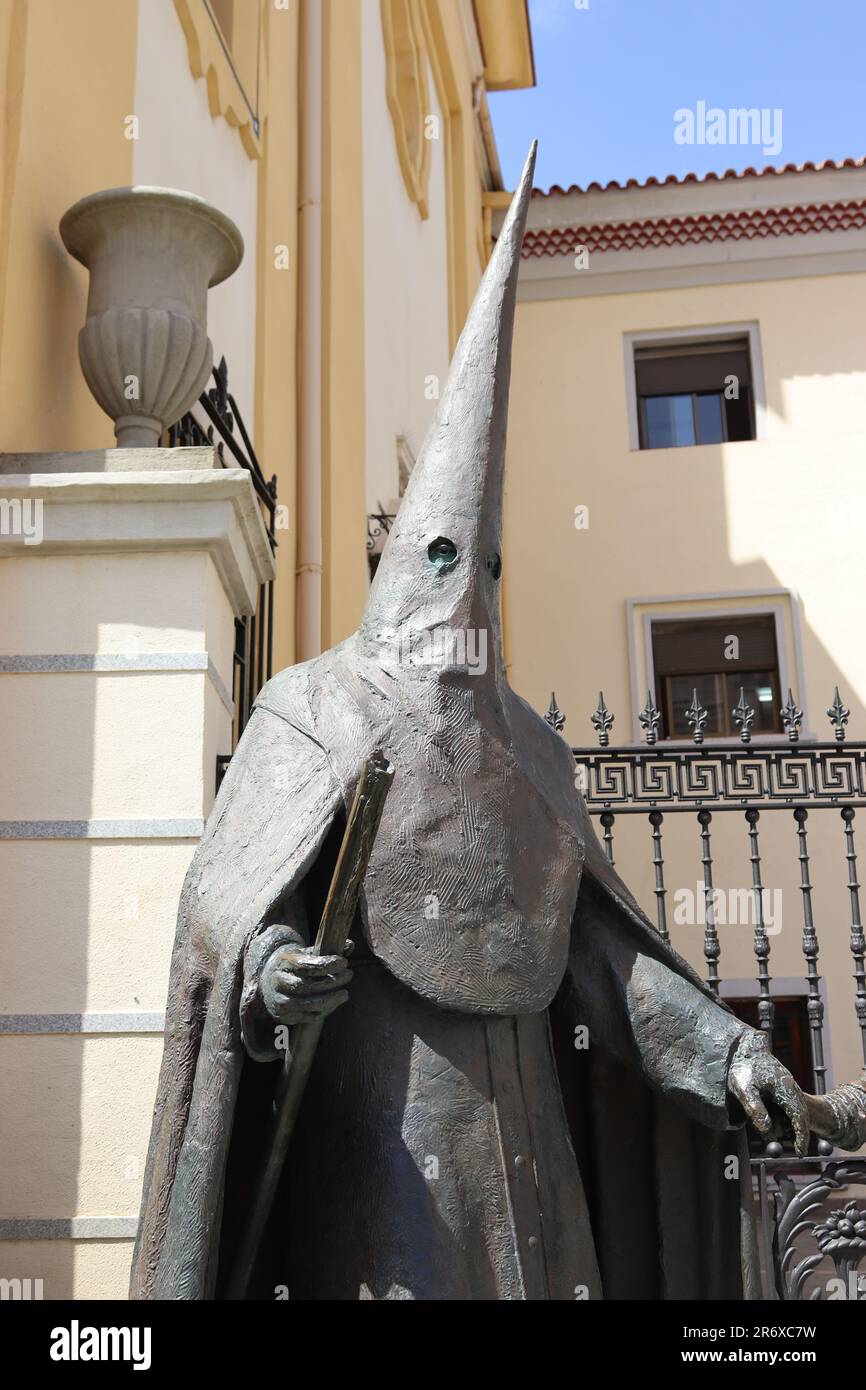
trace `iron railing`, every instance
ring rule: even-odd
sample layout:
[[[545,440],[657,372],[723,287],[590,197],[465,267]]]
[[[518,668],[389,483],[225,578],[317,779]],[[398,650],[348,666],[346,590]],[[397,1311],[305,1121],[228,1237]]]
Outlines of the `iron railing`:
[[[219,460],[224,467],[241,467],[249,473],[259,503],[272,552],[276,552],[277,476],[265,477],[236,401],[229,388],[227,366],[224,356],[212,372],[213,386],[202,393],[197,404],[205,418],[204,422],[190,411],[168,430],[168,446],[215,446]],[[272,673],[274,617],[274,591],[273,580],[260,584],[256,612],[235,620],[235,643],[233,663],[233,714],[232,749],[236,746],[250,715],[255,698]],[[230,758],[229,754],[217,757],[216,781],[218,786]]]
[[[605,854],[614,865],[617,818],[645,815],[653,870],[656,925],[660,935],[669,942],[664,847],[665,817],[691,815],[695,821],[695,847],[703,893],[704,954],[708,987],[719,994],[721,953],[712,852],[713,817],[720,812],[739,812],[744,818],[743,852],[748,861],[759,1024],[772,1048],[774,1016],[760,838],[763,815],[787,811],[791,817],[791,845],[797,862],[802,905],[803,975],[815,1092],[826,1093],[825,1009],[818,969],[819,939],[808,834],[810,812],[838,812],[840,860],[847,865],[849,947],[853,964],[854,1008],[866,1063],[866,947],[860,905],[855,824],[857,810],[866,806],[866,744],[846,741],[848,714],[837,689],[827,713],[833,732],[833,741],[801,740],[802,715],[790,692],[780,713],[787,742],[751,743],[754,712],[742,691],[733,716],[740,733],[740,745],[705,743],[706,713],[695,690],[687,718],[692,734],[691,745],[658,743],[659,714],[650,695],[639,719],[646,743],[610,747],[614,717],[601,695],[591,719],[599,745],[573,747],[577,782],[591,814],[599,819]],[[866,1160],[834,1157],[831,1144],[821,1140],[815,1153],[800,1159],[774,1141],[752,1159],[765,1295],[774,1299],[854,1298],[866,1301],[866,1275],[857,1271],[866,1254],[866,1206],[847,1200],[850,1185],[866,1185]],[[561,734],[566,720],[553,694],[545,718]]]
[[[381,511],[367,515],[367,529],[366,548],[371,581],[375,576],[385,542],[395,519],[395,514],[388,513]]]

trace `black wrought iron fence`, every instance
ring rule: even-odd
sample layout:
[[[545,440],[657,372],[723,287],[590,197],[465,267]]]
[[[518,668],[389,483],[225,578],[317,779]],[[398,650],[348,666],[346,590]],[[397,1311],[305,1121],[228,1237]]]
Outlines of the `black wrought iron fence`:
[[[687,714],[692,744],[658,742],[660,715],[650,695],[639,719],[646,742],[616,747],[609,745],[614,718],[601,695],[590,720],[598,736],[598,746],[574,746],[578,783],[591,814],[599,819],[603,845],[609,861],[614,864],[618,818],[645,816],[654,887],[656,924],[660,935],[669,942],[664,834],[670,816],[694,818],[694,846],[703,898],[704,953],[708,986],[719,994],[721,946],[713,856],[714,817],[725,812],[743,816],[743,855],[749,871],[758,1023],[773,1047],[775,1016],[760,837],[768,813],[790,815],[791,848],[802,901],[803,976],[815,1093],[826,1093],[826,1015],[818,966],[820,943],[809,837],[813,813],[838,814],[839,864],[844,866],[849,905],[848,942],[853,968],[853,1006],[866,1064],[866,941],[862,924],[855,829],[857,811],[866,806],[866,744],[846,741],[849,713],[837,689],[827,714],[834,735],[830,741],[801,740],[802,715],[790,691],[780,714],[788,743],[751,741],[755,713],[742,691],[733,715],[741,743],[706,744],[704,732],[708,717],[695,691]],[[845,1200],[851,1185],[866,1185],[866,1160],[834,1157],[831,1144],[819,1140],[816,1153],[801,1160],[774,1141],[752,1159],[766,1297],[786,1299],[842,1298],[866,1300],[866,1277],[857,1271],[866,1254],[866,1206]],[[560,733],[566,720],[553,695],[545,718]]]
[[[370,580],[374,578],[377,570],[383,548],[396,517],[394,513],[387,513],[382,510],[380,502],[380,510],[367,516],[367,528],[366,547]]]
[[[212,372],[213,386],[202,393],[197,404],[203,420],[190,411],[168,430],[168,446],[216,446],[218,458],[224,467],[241,467],[248,471],[259,503],[272,552],[276,552],[277,476],[265,477],[236,401],[229,388],[227,366],[224,356]],[[236,745],[250,715],[255,698],[272,673],[274,614],[273,580],[259,586],[258,605],[253,614],[236,619],[233,667],[233,716],[232,749]],[[217,760],[217,786],[221,779],[231,755],[220,755]]]

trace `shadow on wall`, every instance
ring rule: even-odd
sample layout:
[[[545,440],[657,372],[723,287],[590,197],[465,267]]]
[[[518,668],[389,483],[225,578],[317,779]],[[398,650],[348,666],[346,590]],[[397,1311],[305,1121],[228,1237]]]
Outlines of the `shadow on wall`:
[[[621,424],[592,409],[593,392],[604,402],[603,373],[622,369],[622,345],[614,330],[599,344],[597,363],[559,352],[555,327],[544,360],[530,350],[542,321],[525,318],[549,307],[543,302],[521,306],[512,390],[507,481],[504,611],[511,682],[539,713],[546,710],[552,689],[567,720],[563,735],[574,745],[592,746],[598,741],[589,721],[601,688],[615,719],[610,746],[632,742],[632,698],[626,599],[651,597],[730,600],[734,633],[739,600],[759,591],[793,589],[798,593],[804,688],[792,693],[807,713],[802,735],[833,740],[826,712],[837,684],[850,711],[848,738],[866,741],[866,654],[851,621],[866,573],[857,503],[866,433],[811,433],[844,389],[849,419],[853,376],[866,375],[866,342],[850,352],[821,341],[821,371],[803,374],[794,345],[764,339],[764,358],[773,362],[767,406],[788,426],[766,439],[738,444],[633,452],[623,446]],[[843,825],[838,809],[812,812],[808,823],[815,918],[831,1026],[831,1078],[839,1082],[858,1073],[864,1061],[855,1011],[849,938],[852,915]],[[795,823],[789,808],[763,813],[760,824],[763,884],[781,890],[782,925],[771,941],[770,974],[804,988],[803,913]],[[701,843],[695,815],[667,815],[664,844],[668,915],[674,945],[705,975],[703,925],[672,922],[675,892],[702,884]],[[645,816],[622,816],[615,825],[616,864],[654,921],[657,916],[650,830]],[[748,830],[741,812],[716,814],[712,823],[713,874],[717,887],[751,887]],[[721,928],[721,977],[751,985],[756,975],[752,923]],[[589,507],[589,528],[575,528],[575,506]],[[857,838],[864,811],[854,821],[856,850],[866,856],[866,836]],[[556,421],[556,453],[545,446]]]

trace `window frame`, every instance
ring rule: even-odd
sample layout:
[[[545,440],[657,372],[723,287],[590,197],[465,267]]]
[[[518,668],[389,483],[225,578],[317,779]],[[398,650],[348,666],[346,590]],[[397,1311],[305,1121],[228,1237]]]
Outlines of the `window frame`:
[[[699,414],[697,403],[699,397],[706,395],[721,400],[721,392],[706,392],[682,391],[672,392],[665,396],[638,396],[639,447],[641,452],[662,448],[704,447],[712,444],[716,445],[731,442],[752,442],[751,440],[743,441],[729,441],[727,433],[727,414],[723,407],[719,407],[722,433],[722,440],[708,441],[699,438]],[[647,419],[646,404],[649,399],[673,399],[678,396],[690,399],[694,440],[690,443],[666,445],[655,445],[647,442],[649,431]]]
[[[652,687],[661,717],[658,739],[660,743],[668,744],[690,739],[690,735],[684,733],[672,738],[662,733],[662,729],[673,727],[673,698],[670,683],[674,677],[669,673],[658,674],[655,667],[656,655],[653,629],[657,626],[690,626],[693,622],[711,624],[721,631],[733,629],[740,619],[771,619],[777,664],[768,673],[772,682],[774,718],[780,727],[769,732],[753,728],[751,738],[763,740],[785,734],[780,713],[785,697],[782,685],[779,643],[779,615],[752,609],[741,609],[737,614],[726,612],[721,619],[708,614],[693,620],[679,614],[663,619],[651,614],[645,632],[648,656],[648,671],[655,683]],[[716,684],[717,699],[722,689],[728,692],[719,699],[724,723],[731,726],[730,732],[720,734],[706,726],[705,737],[709,742],[716,743],[732,738],[739,741],[739,732],[733,724],[732,712],[737,703],[739,688],[731,694],[730,681],[736,687],[742,687],[743,681],[737,681],[737,668],[726,668],[722,657],[716,670],[701,673],[689,672],[689,686],[696,689],[703,678],[711,677]],[[746,669],[745,674],[753,673],[756,667]]]
[[[660,622],[695,622],[704,619],[730,618],[732,623],[745,616],[772,616],[774,620],[780,692],[784,703],[790,686],[804,715],[799,737],[803,743],[814,739],[809,718],[802,650],[798,596],[794,590],[777,589],[702,594],[698,593],[632,598],[626,600],[628,641],[632,699],[632,740],[635,745],[644,745],[644,733],[639,722],[639,713],[645,707],[647,690],[656,691],[656,676],[652,645],[652,624]],[[752,744],[767,747],[788,745],[788,735],[784,732],[769,734],[753,733]],[[694,748],[694,740],[689,738],[660,738],[656,746],[667,749]],[[715,747],[743,747],[738,733],[734,736],[713,736],[708,741]],[[640,618],[643,649],[642,670],[638,670],[637,643],[637,618]],[[786,618],[790,619],[792,642],[787,639]]]
[[[675,329],[627,332],[623,337],[629,451],[643,453],[656,453],[660,450],[644,448],[641,444],[641,420],[640,403],[637,391],[636,350],[646,346],[680,348],[691,343],[707,343],[726,341],[733,337],[743,338],[747,341],[752,377],[751,387],[754,424],[754,440],[733,441],[737,444],[754,443],[766,437],[767,405],[761,351],[759,324],[754,321],[749,322]],[[695,443],[690,445],[668,446],[676,449],[721,447],[720,445]]]
[[[823,1041],[826,1088],[831,1091],[835,1085],[833,1061],[833,1017],[831,1013],[826,976],[818,976],[818,992],[824,1006],[824,1020]],[[730,999],[758,1000],[761,996],[760,984],[753,976],[720,980],[719,995],[723,1001]],[[771,1000],[778,998],[798,998],[808,1002],[809,995],[804,976],[773,976],[769,982],[769,993]],[[814,1068],[814,1056],[812,1062]]]

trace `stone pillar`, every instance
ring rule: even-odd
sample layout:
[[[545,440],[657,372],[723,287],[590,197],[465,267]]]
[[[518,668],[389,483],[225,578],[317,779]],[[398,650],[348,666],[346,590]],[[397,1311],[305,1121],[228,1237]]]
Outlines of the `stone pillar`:
[[[215,795],[216,755],[231,752],[234,618],[255,610],[259,584],[273,576],[270,547],[248,472],[221,467],[214,448],[113,450],[74,454],[0,456],[0,937],[0,1170],[0,1278],[40,1281],[42,1297],[124,1297],[158,1067],[171,944],[181,882]]]

